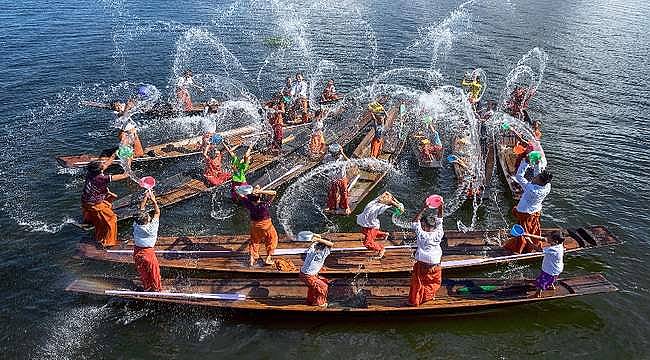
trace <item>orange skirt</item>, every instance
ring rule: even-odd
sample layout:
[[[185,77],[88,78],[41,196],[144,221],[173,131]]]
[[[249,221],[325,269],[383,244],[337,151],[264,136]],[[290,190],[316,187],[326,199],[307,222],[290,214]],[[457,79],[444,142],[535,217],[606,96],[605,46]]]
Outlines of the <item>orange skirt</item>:
[[[251,221],[250,226],[250,234],[249,251],[252,258],[257,260],[259,257],[259,248],[260,244],[264,243],[268,255],[272,255],[278,243],[278,235],[270,219],[259,221]]]
[[[524,229],[528,234],[541,236],[541,230],[540,221],[541,213],[537,212],[532,214],[524,213],[517,211],[515,206],[512,210],[513,215],[516,217],[517,221]],[[513,237],[505,243],[503,247],[517,254],[526,253],[536,251],[536,249],[527,242],[525,237]],[[530,238],[529,240],[536,246],[540,246],[540,240]]]
[[[418,261],[414,264],[411,276],[409,296],[409,303],[414,306],[418,306],[423,303],[433,300],[437,292],[441,285],[442,273],[440,265],[434,265],[434,266]]]
[[[113,212],[111,203],[107,201],[103,201],[96,204],[82,204],[83,222],[91,224],[95,227],[95,238],[97,242],[106,247],[118,245],[117,234],[117,215]]]
[[[383,139],[373,138],[371,142],[371,157],[378,158],[381,153],[382,148],[383,144]]]
[[[378,229],[362,227],[361,233],[364,234],[363,244],[367,249],[372,250],[379,252],[383,250],[384,246],[382,244],[375,242],[376,238],[380,235],[384,235],[387,234]]]
[[[324,305],[327,301],[328,289],[328,285],[327,281],[324,277],[317,275],[308,275],[301,272],[299,276],[302,281],[306,284],[308,288],[307,297],[306,301],[307,305],[315,306],[319,306]]]
[[[141,279],[145,291],[161,291],[162,289],[159,264],[153,247],[145,248],[135,246],[133,256],[135,265]]]

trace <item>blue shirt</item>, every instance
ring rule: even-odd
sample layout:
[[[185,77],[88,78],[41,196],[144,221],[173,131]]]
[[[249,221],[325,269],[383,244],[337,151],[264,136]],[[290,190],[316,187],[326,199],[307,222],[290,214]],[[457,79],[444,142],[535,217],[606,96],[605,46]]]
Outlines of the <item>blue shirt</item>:
[[[551,184],[549,183],[544,186],[537,185],[530,182],[524,176],[527,170],[530,165],[526,160],[522,160],[515,177],[515,181],[522,187],[523,191],[522,195],[516,208],[518,212],[532,214],[541,211],[542,207],[542,203],[545,198],[550,192],[551,188]]]
[[[331,252],[331,248],[320,243],[314,243],[308,248],[305,258],[304,263],[301,269],[301,273],[308,275],[317,275],[320,271],[324,264],[325,260],[330,253]]]

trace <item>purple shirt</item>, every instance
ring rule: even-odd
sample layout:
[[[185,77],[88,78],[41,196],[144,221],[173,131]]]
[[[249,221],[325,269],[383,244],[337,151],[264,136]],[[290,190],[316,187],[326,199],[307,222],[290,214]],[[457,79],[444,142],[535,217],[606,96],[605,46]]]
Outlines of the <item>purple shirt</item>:
[[[108,189],[107,186],[111,179],[110,175],[105,175],[101,174],[94,177],[87,177],[85,183],[83,190],[81,199],[82,203],[91,204],[96,204],[102,202],[105,198],[108,193]]]
[[[270,201],[261,201],[257,204],[255,204],[247,197],[241,199],[241,204],[249,210],[251,220],[256,222],[266,220],[271,218],[269,210],[270,205]]]

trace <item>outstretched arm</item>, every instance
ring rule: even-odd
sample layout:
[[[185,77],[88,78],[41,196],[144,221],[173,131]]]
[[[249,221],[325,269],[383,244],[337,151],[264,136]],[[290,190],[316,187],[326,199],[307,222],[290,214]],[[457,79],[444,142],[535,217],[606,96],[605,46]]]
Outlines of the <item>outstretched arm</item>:
[[[426,200],[423,205],[413,219],[413,222],[419,222],[421,219],[428,206],[427,207]]]
[[[155,196],[152,191],[148,191],[148,193],[151,195],[149,196],[151,199],[154,207],[154,211],[153,218],[155,219],[159,219],[160,215],[160,209]]]
[[[527,160],[528,159],[523,159],[520,164],[517,170],[516,174],[514,178],[517,183],[523,188],[530,182],[525,178],[525,174],[527,170],[530,165]]]

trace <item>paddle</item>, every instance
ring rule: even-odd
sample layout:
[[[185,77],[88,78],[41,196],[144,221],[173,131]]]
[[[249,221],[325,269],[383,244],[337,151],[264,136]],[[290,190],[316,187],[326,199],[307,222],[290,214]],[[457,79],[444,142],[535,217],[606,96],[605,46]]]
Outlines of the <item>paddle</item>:
[[[546,238],[542,236],[534,235],[526,233],[524,227],[518,224],[514,224],[512,228],[511,229],[510,234],[514,237],[522,237],[522,236],[539,239],[545,241],[546,241]]]

